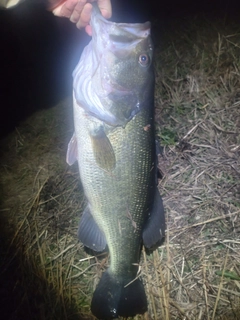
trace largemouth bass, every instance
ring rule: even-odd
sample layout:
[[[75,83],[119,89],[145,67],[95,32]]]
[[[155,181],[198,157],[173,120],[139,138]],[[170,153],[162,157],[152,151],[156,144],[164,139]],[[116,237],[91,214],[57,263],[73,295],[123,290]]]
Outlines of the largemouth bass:
[[[110,266],[103,275],[93,295],[91,306],[92,313],[99,319],[111,319],[120,316],[126,317],[142,314],[147,311],[147,301],[143,285],[138,275],[140,255],[142,244],[149,248],[156,244],[164,237],[165,225],[163,205],[156,183],[157,169],[157,163],[154,121],[154,75],[152,63],[153,49],[150,33],[150,23],[129,24],[109,22],[102,17],[96,5],[94,5],[91,19],[92,33],[92,39],[83,52],[80,60],[73,73],[73,99],[75,132],[68,146],[67,161],[70,165],[78,159],[80,176],[88,203],[84,211],[79,225],[78,236],[85,246],[96,251],[103,251],[107,246],[110,254]]]

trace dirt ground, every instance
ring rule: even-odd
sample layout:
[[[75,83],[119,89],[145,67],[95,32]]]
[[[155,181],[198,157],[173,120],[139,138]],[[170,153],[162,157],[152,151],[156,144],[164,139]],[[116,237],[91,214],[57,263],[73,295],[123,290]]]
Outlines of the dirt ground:
[[[196,17],[190,20],[186,18],[171,21],[165,29],[157,20],[153,22],[153,34],[156,44],[155,64],[156,76],[155,102],[156,106],[156,131],[163,148],[163,154],[159,158],[159,167],[163,177],[159,182],[159,188],[162,195],[166,214],[167,227],[165,243],[148,256],[143,249],[141,264],[141,272],[149,303],[149,312],[134,319],[157,320],[164,319],[229,319],[240,319],[240,159],[240,29],[234,21]],[[1,202],[0,241],[1,248],[0,275],[0,299],[2,319],[93,319],[90,308],[92,294],[103,271],[108,264],[108,256],[98,257],[87,254],[76,236],[79,219],[85,203],[77,166],[69,167],[65,161],[67,146],[73,132],[71,98],[66,98],[53,108],[36,112],[1,142],[0,181]]]

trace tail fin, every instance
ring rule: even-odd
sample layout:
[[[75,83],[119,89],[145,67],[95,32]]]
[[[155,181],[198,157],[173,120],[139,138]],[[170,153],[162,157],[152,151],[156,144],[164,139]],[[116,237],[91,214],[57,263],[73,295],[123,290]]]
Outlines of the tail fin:
[[[144,314],[147,310],[147,301],[143,285],[139,278],[137,279],[130,284],[125,287],[125,283],[122,279],[120,280],[115,277],[111,275],[109,271],[106,271],[103,275],[93,295],[91,306],[91,310],[94,315],[99,319],[104,319],[104,320],[116,318],[119,316],[126,317],[132,317],[138,314]]]

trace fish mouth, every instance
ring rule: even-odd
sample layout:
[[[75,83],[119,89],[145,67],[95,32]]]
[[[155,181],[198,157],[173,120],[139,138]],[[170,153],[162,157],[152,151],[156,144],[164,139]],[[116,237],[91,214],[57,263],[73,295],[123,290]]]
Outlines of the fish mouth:
[[[92,28],[92,40],[98,44],[98,50],[99,47],[106,48],[114,53],[117,52],[121,52],[121,48],[124,52],[129,51],[136,46],[138,42],[149,37],[151,32],[151,23],[148,21],[144,23],[118,23],[111,21],[105,19],[98,10],[93,10],[91,19],[90,24]],[[94,2],[92,5],[95,6]],[[127,50],[125,49],[127,46]],[[98,36],[101,35],[101,37]]]
[[[89,44],[85,47],[80,61],[73,73],[74,81],[74,92],[77,103],[84,108],[87,113],[104,122],[112,126],[120,126],[125,127],[128,122],[140,111],[147,106],[148,96],[145,92],[149,85],[145,80],[148,75],[148,69],[139,65],[139,54],[150,51],[151,42],[149,39],[151,22],[141,23],[117,23],[106,20],[101,14],[99,10],[93,10],[90,24],[92,27],[92,39]]]
[[[144,23],[118,23],[106,20],[97,10],[93,10],[90,23],[92,27],[92,47],[94,54],[95,70],[92,76],[92,81],[98,83],[97,88],[98,88],[96,93],[100,98],[108,98],[111,100],[119,100],[119,98],[137,96],[135,92],[139,89],[133,84],[127,85],[123,79],[118,79],[119,68],[114,67],[119,63],[129,58],[134,50],[139,44],[150,36],[151,23],[148,21]],[[149,49],[144,48],[144,52]]]
[[[149,36],[150,34],[151,23],[148,21],[144,23],[119,23],[107,20],[100,14],[99,14],[98,10],[93,10],[90,24],[91,24],[93,31],[92,36],[96,38],[99,33],[100,28],[102,33],[104,28],[105,29],[110,37],[112,36],[115,37],[132,39],[141,38],[145,38]]]

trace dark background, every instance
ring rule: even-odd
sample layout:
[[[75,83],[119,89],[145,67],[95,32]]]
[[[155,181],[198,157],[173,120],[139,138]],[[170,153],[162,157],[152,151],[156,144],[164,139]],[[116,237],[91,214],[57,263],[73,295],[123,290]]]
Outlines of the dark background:
[[[10,10],[0,10],[0,138],[8,134],[23,120],[37,110],[51,107],[66,96],[71,95],[72,91],[72,72],[78,61],[83,48],[90,39],[83,31],[79,31],[68,19],[54,17],[52,13],[47,11],[42,0],[29,0]],[[206,14],[214,19],[217,17],[227,15],[239,23],[239,5],[231,1],[218,1],[214,0],[202,1],[173,1],[147,0],[143,1],[129,0],[112,0],[113,10],[113,20],[120,22],[142,22],[156,19],[160,21],[156,36],[161,38],[162,31],[167,29],[172,20],[179,21],[185,16],[193,19],[198,14]],[[16,283],[20,283],[28,276],[18,274],[19,266],[25,261],[13,246],[10,251],[6,251],[9,257],[9,264],[5,265],[0,263],[0,315],[1,319],[33,320],[28,315],[36,313],[35,319],[43,319],[34,304],[38,287],[49,286],[37,278],[27,294],[23,288],[15,290]],[[0,216],[0,260],[9,246],[8,239],[12,239],[7,230],[3,233],[4,225]],[[33,297],[33,305],[30,311],[26,309],[28,305],[17,311],[18,317],[13,317],[16,308],[26,294]],[[26,273],[33,270],[33,266],[25,264],[20,270],[26,269]]]
[[[72,88],[72,72],[78,61],[83,48],[90,39],[83,31],[79,31],[68,19],[56,17],[46,10],[45,1],[37,0],[28,0],[12,9],[0,11],[0,138],[14,129],[22,120],[38,109],[51,107],[64,97],[71,94]],[[237,2],[231,1],[170,1],[160,1],[148,0],[144,1],[128,0],[112,0],[113,12],[112,20],[119,22],[143,22],[147,20],[157,19],[161,20],[161,26],[166,27],[170,20],[188,15],[193,16],[199,13],[205,13],[214,17],[223,14],[233,15],[235,19],[239,11]],[[161,37],[161,29],[158,36]]]

